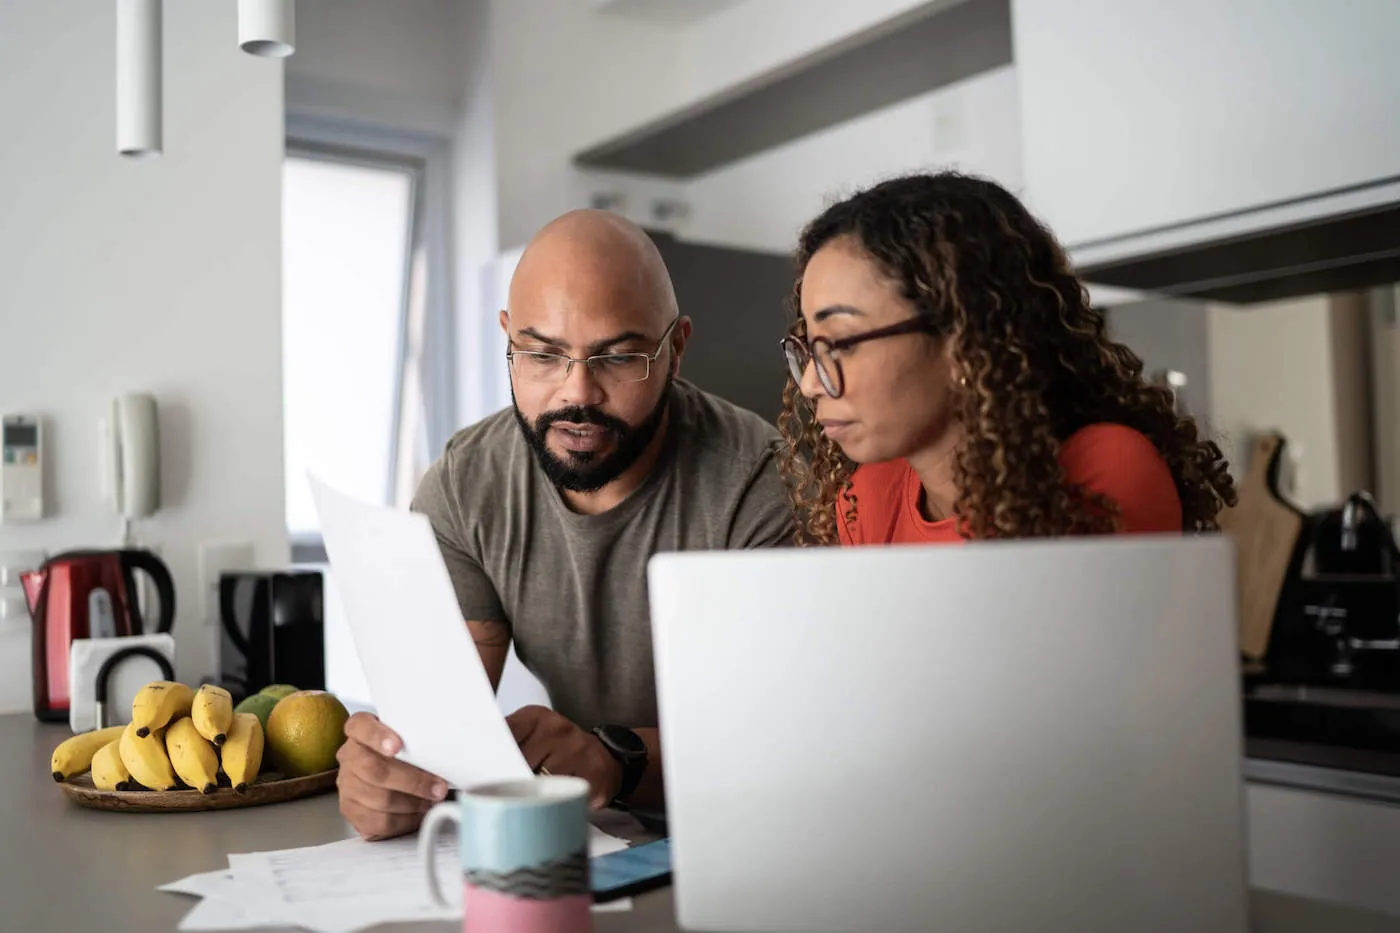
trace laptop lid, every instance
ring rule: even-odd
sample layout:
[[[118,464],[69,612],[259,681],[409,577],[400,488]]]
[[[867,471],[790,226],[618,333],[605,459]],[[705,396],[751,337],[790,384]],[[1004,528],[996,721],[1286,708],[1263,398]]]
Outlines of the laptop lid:
[[[687,931],[925,930],[1243,933],[1247,902],[1233,549],[1225,538],[1172,536],[991,543],[951,546],[672,553],[652,558],[649,580],[678,920]]]

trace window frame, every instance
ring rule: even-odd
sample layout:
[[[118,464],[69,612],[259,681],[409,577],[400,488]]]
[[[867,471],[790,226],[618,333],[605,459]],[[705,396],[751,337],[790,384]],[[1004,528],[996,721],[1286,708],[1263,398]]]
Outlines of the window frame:
[[[420,366],[425,440],[429,452],[441,449],[455,429],[457,393],[452,271],[450,262],[451,140],[436,135],[379,127],[346,120],[287,115],[284,159],[301,158],[410,173],[410,233],[403,260],[404,274],[399,306],[395,373],[386,493],[391,502],[395,492],[403,413],[404,380],[408,364],[410,313],[415,255],[422,250],[425,273],[423,336]],[[326,563],[327,556],[321,534],[287,531],[292,563]]]

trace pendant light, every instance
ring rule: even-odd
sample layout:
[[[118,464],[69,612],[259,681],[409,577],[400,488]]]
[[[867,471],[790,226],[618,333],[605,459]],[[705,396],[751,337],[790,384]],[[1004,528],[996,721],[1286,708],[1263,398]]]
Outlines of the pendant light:
[[[163,142],[162,100],[162,0],[117,0],[116,97],[117,149],[121,155],[133,158],[147,158],[161,155]]]
[[[250,54],[263,57],[284,58],[293,54],[295,46],[295,0],[239,0],[239,44],[241,49]]]

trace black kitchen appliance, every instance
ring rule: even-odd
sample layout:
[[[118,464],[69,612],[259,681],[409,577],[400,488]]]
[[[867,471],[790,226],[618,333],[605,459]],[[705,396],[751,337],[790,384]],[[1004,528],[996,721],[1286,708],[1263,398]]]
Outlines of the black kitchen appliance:
[[[323,574],[308,570],[279,571],[227,573],[221,576],[219,586],[221,631],[220,656],[220,682],[238,700],[273,684],[290,684],[302,689],[325,689]]]
[[[1244,679],[1244,714],[1246,737],[1254,755],[1329,767],[1375,769],[1364,756],[1400,751],[1400,555],[1390,526],[1367,493],[1358,491],[1338,508],[1307,515],[1282,586],[1263,666]]]
[[[1265,662],[1270,680],[1322,686],[1341,686],[1400,693],[1400,555],[1390,526],[1366,492],[1356,492],[1338,508],[1308,516],[1293,555],[1281,593]]]

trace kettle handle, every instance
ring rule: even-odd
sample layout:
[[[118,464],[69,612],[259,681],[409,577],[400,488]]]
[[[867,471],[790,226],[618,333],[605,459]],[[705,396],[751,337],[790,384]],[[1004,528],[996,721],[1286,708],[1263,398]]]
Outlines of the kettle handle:
[[[140,570],[149,574],[156,587],[160,610],[159,619],[153,633],[170,633],[173,624],[175,613],[175,594],[173,580],[167,567],[158,557],[147,551],[129,549],[121,552],[122,564],[127,571]],[[143,634],[153,634],[143,622]],[[131,595],[134,617],[135,597],[134,591]]]

